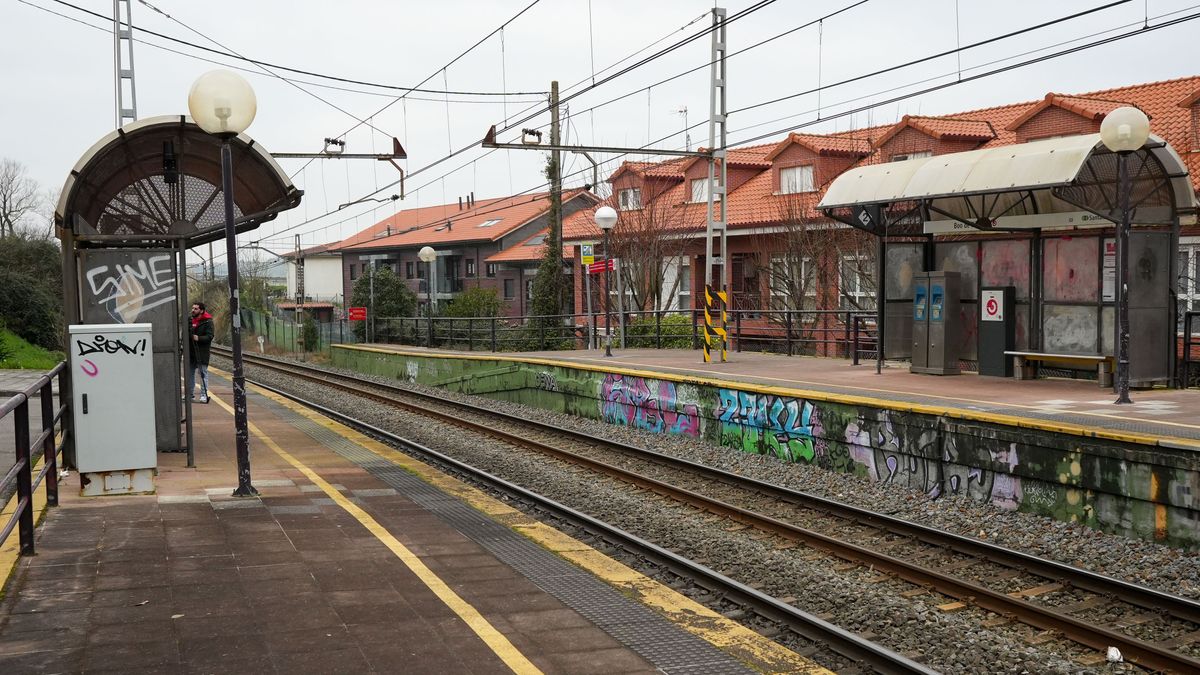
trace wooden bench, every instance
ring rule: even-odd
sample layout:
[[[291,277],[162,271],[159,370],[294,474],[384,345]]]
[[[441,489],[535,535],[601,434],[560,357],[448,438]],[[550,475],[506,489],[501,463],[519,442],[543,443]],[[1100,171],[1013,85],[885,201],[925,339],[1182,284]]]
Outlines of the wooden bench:
[[[1109,355],[1095,354],[1059,354],[1024,351],[1006,351],[1004,355],[1013,357],[1014,377],[1019,380],[1032,379],[1036,378],[1033,363],[1050,363],[1066,365],[1072,367],[1096,367],[1100,386],[1106,388],[1112,386],[1112,377],[1114,361],[1114,357]]]

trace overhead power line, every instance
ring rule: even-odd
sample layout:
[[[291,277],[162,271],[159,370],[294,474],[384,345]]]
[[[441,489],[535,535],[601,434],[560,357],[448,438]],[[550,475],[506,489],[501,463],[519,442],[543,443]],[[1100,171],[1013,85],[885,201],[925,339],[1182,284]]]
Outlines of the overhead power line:
[[[830,120],[860,113],[873,108],[911,98],[942,89],[977,80],[997,74],[1013,70],[1124,39],[1163,28],[1177,25],[1200,18],[1200,13],[1195,13],[1158,23],[1144,26],[1139,22],[1139,28],[1114,36],[1099,39],[1080,45],[1006,66],[964,77],[960,80],[945,83],[898,95],[882,101],[873,101],[865,105],[849,110],[842,111],[816,119],[787,127],[729,144],[727,147],[736,147],[745,145],[797,129],[826,122]],[[643,147],[647,148],[676,136],[678,131],[672,133],[648,143]],[[893,71],[896,67],[888,67],[864,75],[868,77],[880,73]],[[541,183],[517,194],[524,194],[548,185],[548,183]],[[865,99],[878,94],[870,94],[833,105],[843,105],[849,102]],[[591,169],[587,168],[563,177],[568,178],[586,173],[590,173]],[[1178,15],[1179,11],[1164,14],[1154,18],[1160,18]],[[841,83],[831,83],[823,88],[837,87]],[[612,159],[616,159],[632,153],[622,153]],[[1120,26],[1105,32],[1109,32],[1126,26]],[[319,216],[308,222],[317,220],[324,216]],[[380,190],[386,189],[391,186],[382,186]],[[1086,37],[1091,37],[1101,33],[1095,33]],[[1044,51],[1044,47],[1033,51]],[[962,49],[972,48],[970,44]],[[830,105],[826,104],[824,109],[828,109]],[[1007,57],[1003,61],[1015,57]],[[1195,9],[1198,5],[1188,9]],[[287,229],[294,229],[296,225]],[[893,88],[889,91],[897,90]]]
[[[261,71],[176,49],[142,38],[136,32],[133,41],[142,45],[187,58],[262,77],[271,76]],[[308,80],[275,76],[276,78],[302,85],[375,97],[393,97],[390,93]],[[86,27],[111,35],[111,27],[99,26],[26,0],[17,0],[17,2]],[[454,98],[449,101],[453,104],[484,104],[493,105],[496,101],[489,99]],[[409,100],[444,103],[446,99],[415,96],[409,96]],[[540,104],[540,100],[534,101],[524,99],[516,102]],[[536,95],[545,95],[539,91]]]
[[[232,51],[223,51],[154,31],[140,26],[134,25],[136,31],[206,52],[239,60],[256,65],[313,77],[346,83],[394,90],[438,94],[482,96],[514,96],[543,95],[547,93],[538,91],[524,92],[454,91],[435,89],[424,89],[417,87],[380,83],[325,74],[291,67],[248,57]],[[58,4],[106,21],[111,21],[113,18],[63,0],[50,0]],[[141,3],[172,20],[179,21],[145,1]]]

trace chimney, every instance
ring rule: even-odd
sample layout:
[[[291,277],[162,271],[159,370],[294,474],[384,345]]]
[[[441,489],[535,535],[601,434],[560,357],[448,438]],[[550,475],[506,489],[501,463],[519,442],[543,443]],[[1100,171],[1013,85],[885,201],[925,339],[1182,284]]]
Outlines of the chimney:
[[[458,204],[460,212],[463,208],[463,198],[460,196],[458,199]]]
[[[446,224],[446,230],[451,232],[452,228],[452,221],[448,220]]]
[[[472,208],[473,208],[475,203],[475,199],[473,191],[470,194],[469,199],[469,203]]]

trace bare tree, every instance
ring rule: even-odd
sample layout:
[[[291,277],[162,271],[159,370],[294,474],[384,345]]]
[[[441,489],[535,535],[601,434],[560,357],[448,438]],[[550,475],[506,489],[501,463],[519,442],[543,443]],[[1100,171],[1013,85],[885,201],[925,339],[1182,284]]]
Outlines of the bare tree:
[[[610,236],[611,254],[619,259],[626,289],[631,298],[631,310],[654,311],[669,308],[679,289],[682,265],[687,247],[694,235],[684,229],[684,207],[668,204],[665,199],[657,199],[639,209],[619,211],[619,219]]]
[[[857,228],[841,226],[837,231],[836,236],[831,238],[836,248],[838,265],[838,284],[839,308],[851,310],[872,310],[876,308],[877,270],[877,240],[875,236]]]
[[[0,238],[17,234],[18,225],[37,210],[43,200],[37,182],[27,175],[26,168],[19,162],[7,158],[0,160]]]

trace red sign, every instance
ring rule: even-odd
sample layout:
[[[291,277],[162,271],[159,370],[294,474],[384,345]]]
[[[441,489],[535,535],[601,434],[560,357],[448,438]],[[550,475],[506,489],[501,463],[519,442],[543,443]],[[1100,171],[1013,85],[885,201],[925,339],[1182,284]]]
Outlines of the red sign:
[[[614,263],[616,259],[608,259],[610,260],[595,262],[587,266],[587,270],[589,274],[598,274],[607,271],[611,271],[615,269]]]
[[[365,321],[367,318],[367,307],[350,307],[348,310],[348,318],[352,321]]]

